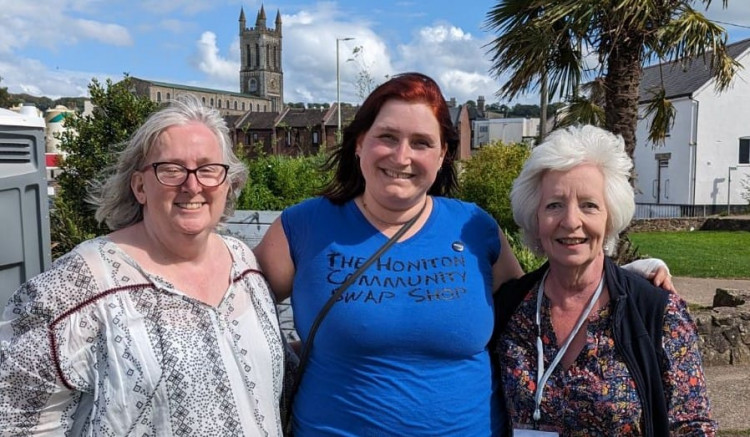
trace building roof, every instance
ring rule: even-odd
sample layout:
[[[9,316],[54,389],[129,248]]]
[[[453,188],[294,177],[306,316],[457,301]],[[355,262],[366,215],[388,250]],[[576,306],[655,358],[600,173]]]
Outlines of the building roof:
[[[449,109],[449,114],[452,122],[454,126],[458,126],[460,122],[461,106],[455,107],[453,107],[449,106],[448,111]]]
[[[238,92],[213,89],[177,84],[143,79],[131,76],[131,79],[151,84],[155,86],[159,86],[164,87],[187,91],[219,94],[247,98],[270,101],[270,99],[258,96],[240,93]]]
[[[245,128],[253,130],[272,130],[276,127],[277,119],[280,114],[277,112],[247,112],[242,118],[238,120],[235,129],[243,129]]]
[[[285,112],[280,122],[286,123],[289,127],[307,127],[318,126],[322,124],[325,116],[328,111],[327,109],[315,109],[293,108],[289,108],[289,110]]]
[[[668,62],[644,68],[639,91],[639,96],[640,103],[648,102],[651,98],[654,89],[660,89],[663,83],[667,98],[690,96],[712,79],[713,73],[708,64],[704,60],[702,56],[688,63],[684,68],[680,61]],[[726,46],[727,52],[732,58],[736,59],[750,48],[750,38]],[[713,52],[708,52],[705,59],[709,61]]]
[[[359,106],[341,105],[341,115],[342,125],[347,124],[346,122],[354,119],[354,117],[359,109]],[[337,104],[335,103],[331,105],[328,111],[327,117],[324,121],[326,126],[337,126],[338,122],[337,109]]]
[[[472,121],[477,120],[481,120],[485,119],[484,115],[476,106],[470,105],[464,105],[467,107],[469,118]]]
[[[230,129],[234,129],[234,128],[237,123],[243,116],[241,115],[224,115],[223,118]]]

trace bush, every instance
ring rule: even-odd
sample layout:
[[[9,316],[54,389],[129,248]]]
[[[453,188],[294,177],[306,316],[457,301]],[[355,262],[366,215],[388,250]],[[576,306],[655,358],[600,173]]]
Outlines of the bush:
[[[513,252],[524,272],[528,273],[534,271],[547,261],[545,257],[537,257],[530,249],[526,247],[521,236],[517,231],[513,233],[506,233],[506,237]]]
[[[260,147],[256,147],[257,157],[252,158],[242,157],[248,168],[249,172],[248,180],[240,196],[237,206],[237,210],[280,210],[316,195],[330,178],[332,173],[322,171],[321,167],[325,159],[325,154],[321,152],[316,155],[296,157],[269,155],[260,152]]]
[[[517,231],[518,227],[513,220],[510,202],[510,193],[513,181],[520,173],[522,167],[530,152],[529,146],[522,144],[505,145],[499,141],[488,146],[483,147],[469,160],[462,162],[463,170],[460,175],[458,197],[466,201],[474,202],[492,215],[508,235]]]
[[[131,81],[127,75],[121,82],[113,83],[109,78],[104,86],[94,78],[88,87],[94,109],[91,115],[84,116],[79,114],[65,119],[66,130],[60,136],[60,150],[66,154],[60,165],[62,171],[57,180],[58,186],[55,202],[55,207],[51,214],[51,239],[53,243],[52,256],[55,258],[69,251],[79,243],[94,236],[105,234],[109,231],[106,227],[98,225],[94,218],[94,207],[88,202],[90,185],[93,180],[103,177],[105,170],[115,163],[118,153],[132,133],[141,125],[148,115],[156,109],[157,105],[144,97],[136,97],[131,91]]]

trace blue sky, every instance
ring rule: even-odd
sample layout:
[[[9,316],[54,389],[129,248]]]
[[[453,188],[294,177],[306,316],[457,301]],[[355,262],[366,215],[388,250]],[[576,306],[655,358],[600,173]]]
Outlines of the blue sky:
[[[253,25],[262,2],[249,0],[36,0],[0,0],[0,75],[3,79],[0,85],[12,92],[52,97],[85,95],[91,78],[120,80],[125,72],[140,78],[233,91],[239,91],[238,19],[240,8],[244,7],[248,27]],[[440,83],[447,98],[454,97],[461,103],[483,94],[489,104],[498,101],[494,94],[503,80],[489,76],[490,61],[483,46],[493,37],[481,27],[487,12],[495,2],[491,0],[466,0],[462,1],[360,0],[338,1],[282,0],[263,3],[269,27],[273,27],[277,10],[281,12],[283,25],[283,65],[285,76],[285,102],[333,102],[336,95],[336,37],[354,37],[352,41],[341,42],[341,101],[356,103],[360,101],[355,84],[357,74],[364,66],[379,83],[388,75],[405,71],[420,71],[432,76]],[[721,0],[714,0],[708,14],[711,18],[750,27],[750,1],[730,0],[728,10],[721,10]],[[750,37],[750,29],[726,25],[731,42]],[[362,56],[356,61],[347,61],[355,47],[363,47]],[[536,96],[530,95],[517,101],[536,102]]]

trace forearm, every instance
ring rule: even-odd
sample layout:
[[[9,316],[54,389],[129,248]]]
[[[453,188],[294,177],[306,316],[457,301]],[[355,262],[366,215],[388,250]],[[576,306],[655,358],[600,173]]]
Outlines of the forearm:
[[[707,390],[698,343],[698,337],[695,326],[689,315],[684,301],[676,296],[672,295],[665,316],[663,336],[664,358],[665,362],[663,375],[664,387],[668,402],[670,430],[670,435],[715,435],[716,425],[712,418]]]

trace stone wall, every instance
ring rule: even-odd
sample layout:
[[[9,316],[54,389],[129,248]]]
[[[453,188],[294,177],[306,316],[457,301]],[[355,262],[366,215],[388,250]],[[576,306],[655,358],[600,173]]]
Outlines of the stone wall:
[[[714,297],[713,306],[709,309],[692,310],[691,313],[695,321],[700,337],[700,345],[704,366],[723,365],[750,365],[750,291],[718,288]]]
[[[627,230],[627,232],[679,231],[702,230],[750,231],[750,219],[744,217],[740,218],[736,217],[724,218],[713,217],[709,218],[679,218],[657,219],[641,219],[633,220]]]

